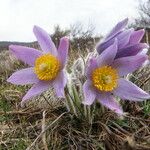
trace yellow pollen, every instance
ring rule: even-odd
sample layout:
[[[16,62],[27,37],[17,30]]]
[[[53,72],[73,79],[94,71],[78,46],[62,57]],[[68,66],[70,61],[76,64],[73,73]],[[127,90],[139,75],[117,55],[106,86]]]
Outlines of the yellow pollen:
[[[44,71],[48,68],[48,65],[46,63],[42,63],[44,64],[39,65],[39,70]]]
[[[95,88],[96,88],[101,91],[105,91],[106,92],[111,91],[115,88],[117,87],[117,83],[118,75],[117,70],[112,68],[111,66],[105,66],[98,68],[93,71],[92,74],[92,82]]]
[[[50,54],[45,54],[41,56],[36,59],[35,64],[34,70],[36,75],[37,75],[38,79],[43,80],[51,80],[55,79],[59,72],[60,68],[60,61],[54,56]]]

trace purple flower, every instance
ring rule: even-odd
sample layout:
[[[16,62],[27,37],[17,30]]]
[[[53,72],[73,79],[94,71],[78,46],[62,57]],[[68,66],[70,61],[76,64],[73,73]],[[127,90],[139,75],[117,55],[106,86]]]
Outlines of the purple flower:
[[[33,31],[35,35],[42,50],[43,51],[35,50],[37,49],[22,46],[12,45],[9,47],[11,52],[12,53],[19,59],[21,60],[30,66],[29,68],[23,69],[16,72],[11,75],[7,81],[13,84],[20,85],[33,84],[32,88],[29,90],[23,98],[22,101],[23,102],[31,98],[32,97],[40,94],[52,86],[54,89],[58,97],[64,97],[64,88],[67,82],[67,79],[66,74],[64,69],[67,59],[69,44],[69,40],[65,37],[64,37],[60,39],[60,43],[58,49],[56,49],[56,48],[48,33],[41,28],[37,26],[33,27]]]
[[[133,56],[137,54],[143,50],[144,48],[148,48],[148,45],[145,43],[140,43],[140,42],[143,37],[145,32],[144,29],[139,30],[135,31],[134,31],[133,27],[132,29],[125,29],[126,24],[127,26],[128,20],[127,18],[117,24],[105,38],[102,42],[98,43],[97,47],[96,48],[98,53],[100,54],[107,48],[114,43],[115,39],[119,40],[118,41],[118,51],[115,57],[116,58],[131,56]]]
[[[83,104],[87,105],[91,105],[95,100],[96,99],[103,105],[114,111],[119,114],[123,113],[122,109],[118,103],[115,99],[115,96],[119,97],[123,99],[127,99],[131,101],[143,101],[141,100],[150,98],[150,95],[141,89],[131,82],[123,78],[123,76],[127,75],[127,74],[132,72],[139,68],[147,59],[147,55],[143,55],[139,54],[134,56],[131,56],[120,58],[115,59],[117,53],[118,47],[117,39],[116,38],[115,42],[104,51],[96,58],[92,58],[88,63],[86,70],[87,81],[84,83],[83,88],[84,95],[85,99],[84,98]]]

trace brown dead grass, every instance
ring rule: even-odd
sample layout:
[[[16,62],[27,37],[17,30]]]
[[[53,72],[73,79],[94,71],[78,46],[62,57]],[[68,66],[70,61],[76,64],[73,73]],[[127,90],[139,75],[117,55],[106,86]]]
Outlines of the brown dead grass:
[[[123,117],[125,118],[120,118],[115,114],[111,111],[105,109],[105,113],[101,113],[96,115],[92,123],[93,124],[88,124],[84,118],[78,118],[68,112],[67,111],[62,101],[55,98],[52,91],[44,93],[44,97],[39,97],[33,100],[22,108],[20,106],[20,100],[22,96],[29,87],[20,87],[8,84],[5,80],[9,75],[12,71],[11,70],[7,71],[7,66],[5,72],[1,77],[0,96],[0,150],[24,150],[27,148],[33,150],[101,150],[150,150],[150,103],[147,101],[142,103],[128,102],[130,101],[122,102],[125,111],[130,113]],[[150,80],[149,79],[149,67],[144,68],[146,69],[141,70],[130,77],[133,81],[144,89],[149,91]],[[76,58],[75,57],[71,55],[72,61]],[[49,100],[50,98],[49,104],[45,99]],[[100,107],[98,103],[96,107]],[[19,68],[18,65],[15,70]],[[78,54],[75,54],[77,58]],[[71,62],[68,64],[71,65]]]

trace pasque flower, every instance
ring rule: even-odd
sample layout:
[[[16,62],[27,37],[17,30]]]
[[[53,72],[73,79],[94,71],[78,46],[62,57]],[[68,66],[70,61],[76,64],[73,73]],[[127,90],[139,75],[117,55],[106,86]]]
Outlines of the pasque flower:
[[[98,57],[94,58],[94,57],[89,60],[86,70],[87,81],[84,83],[83,88],[84,95],[85,99],[84,98],[83,104],[90,105],[97,99],[101,104],[105,106],[119,114],[122,114],[123,112],[121,107],[115,99],[115,96],[132,101],[143,101],[141,100],[150,98],[150,95],[141,89],[131,82],[123,78],[123,77],[139,68],[147,59],[147,55],[143,55],[139,54],[134,56],[131,56],[120,58],[115,59],[117,54],[118,48],[118,42],[116,38],[114,42],[114,43],[101,53]]]
[[[66,74],[64,69],[67,59],[69,44],[69,40],[65,37],[64,37],[60,39],[60,43],[57,50],[56,48],[48,33],[41,28],[37,26],[34,26],[33,31],[35,35],[42,50],[43,51],[35,50],[37,49],[22,46],[12,45],[9,48],[11,53],[13,53],[16,57],[24,62],[30,66],[29,68],[23,69],[18,71],[14,73],[9,77],[7,81],[13,84],[20,85],[33,84],[32,88],[28,91],[24,97],[23,96],[22,102],[31,98],[32,97],[40,94],[52,86],[54,89],[58,97],[64,97],[64,88],[66,84],[67,80]]]
[[[118,51],[115,57],[116,58],[131,56],[133,56],[141,52],[143,49],[148,48],[148,45],[146,43],[142,43],[140,42],[144,35],[144,29],[141,29],[136,31],[135,32],[133,28],[129,29],[125,29],[126,26],[128,22],[128,20],[127,18],[123,20],[116,25],[104,39],[102,42],[98,43],[96,48],[98,53],[100,54],[113,43],[115,39],[118,39]]]

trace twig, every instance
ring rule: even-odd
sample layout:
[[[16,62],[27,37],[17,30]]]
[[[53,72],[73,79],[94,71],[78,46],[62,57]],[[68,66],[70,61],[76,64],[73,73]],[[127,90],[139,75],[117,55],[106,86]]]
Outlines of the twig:
[[[140,87],[144,86],[144,85],[148,80],[149,82],[150,76],[148,77],[144,80],[140,86]]]
[[[137,120],[142,120],[143,121],[150,122],[150,119],[144,119],[136,117],[124,115],[124,117]]]
[[[45,94],[42,95],[44,99],[50,107],[51,108],[53,108],[49,101],[47,99],[44,95]]]
[[[113,123],[120,131],[124,132],[122,134],[124,134],[124,135],[127,134],[127,135],[131,135],[129,132],[125,130],[120,126],[118,124],[112,121],[109,122]],[[126,133],[124,134],[124,133]]]
[[[30,150],[36,143],[43,134],[54,124],[64,115],[69,112],[65,112],[63,113],[57,118],[49,125],[44,129],[34,141],[26,150]]]
[[[13,114],[11,115],[20,114],[29,114],[29,112],[17,111],[12,111],[4,112],[6,111],[2,111],[1,110],[0,115],[6,114],[9,115]]]
[[[16,115],[21,114],[19,115],[24,115],[32,113],[33,116],[33,112],[35,112],[36,115],[36,113],[39,114],[39,111],[37,110],[34,111],[30,111],[31,112],[26,111],[28,112],[20,111],[10,111],[6,112],[4,111],[0,111],[0,115],[6,114],[7,115]]]
[[[44,144],[44,150],[48,150],[48,147],[46,141],[46,136],[45,131],[42,136],[43,146]],[[45,114],[46,116],[45,111],[43,111],[43,115],[42,124],[42,133],[45,129]]]

